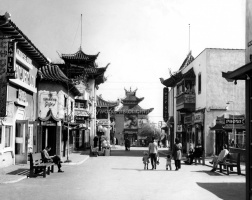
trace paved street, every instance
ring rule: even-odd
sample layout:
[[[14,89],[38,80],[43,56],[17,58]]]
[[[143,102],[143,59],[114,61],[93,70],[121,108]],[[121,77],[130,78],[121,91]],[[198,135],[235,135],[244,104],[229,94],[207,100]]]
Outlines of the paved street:
[[[45,178],[40,177],[25,179],[16,183],[8,184],[0,184],[0,195],[1,199],[39,199],[59,199],[106,200],[118,199],[119,200],[146,200],[165,199],[176,200],[181,199],[185,200],[224,199],[226,200],[245,199],[245,175],[232,174],[229,176],[217,173],[209,172],[211,168],[209,166],[195,165],[182,165],[181,171],[166,171],[164,157],[161,157],[161,162],[156,171],[150,170],[143,170],[142,155],[144,148],[136,148],[132,147],[130,151],[126,152],[119,146],[117,150],[113,150],[111,156],[90,157],[86,161],[79,165],[70,165],[64,166],[65,173],[55,173]]]

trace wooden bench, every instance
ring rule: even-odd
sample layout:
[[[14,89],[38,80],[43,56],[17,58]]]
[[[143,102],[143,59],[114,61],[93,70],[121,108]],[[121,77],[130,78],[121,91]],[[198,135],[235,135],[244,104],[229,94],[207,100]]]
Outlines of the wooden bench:
[[[42,157],[41,153],[31,153],[30,156],[30,177],[43,176],[45,178],[46,178],[46,174],[50,175],[50,172],[54,173],[54,163],[44,163]]]
[[[222,173],[222,167],[223,165],[225,169],[226,167],[227,173],[228,176],[229,174],[231,169],[232,172],[234,167],[238,168],[237,169],[237,174],[239,175],[241,174],[240,161],[240,153],[229,153],[226,158],[223,162],[218,163],[220,168],[220,172]],[[230,171],[229,169],[230,167]]]

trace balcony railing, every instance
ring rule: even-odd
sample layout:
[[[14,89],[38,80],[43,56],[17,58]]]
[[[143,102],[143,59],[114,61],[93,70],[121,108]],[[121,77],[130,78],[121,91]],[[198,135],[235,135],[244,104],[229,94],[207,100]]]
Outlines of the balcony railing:
[[[178,111],[182,110],[190,112],[195,111],[195,103],[196,101],[195,94],[191,94],[183,93],[179,95],[176,98],[177,111]]]

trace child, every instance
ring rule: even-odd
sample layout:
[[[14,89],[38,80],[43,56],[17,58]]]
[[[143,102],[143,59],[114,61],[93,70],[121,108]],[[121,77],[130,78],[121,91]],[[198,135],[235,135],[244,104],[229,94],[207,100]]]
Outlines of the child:
[[[166,158],[166,170],[168,170],[168,165],[170,169],[171,170],[172,170],[171,163],[171,159],[172,159],[171,155],[168,154]]]
[[[148,170],[149,156],[147,152],[144,152],[144,155],[142,159],[144,166],[144,170],[148,169],[146,170]]]

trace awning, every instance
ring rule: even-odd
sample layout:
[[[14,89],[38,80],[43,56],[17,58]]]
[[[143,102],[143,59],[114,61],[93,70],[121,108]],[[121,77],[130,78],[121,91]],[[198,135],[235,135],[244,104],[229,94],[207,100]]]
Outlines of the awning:
[[[216,124],[215,126],[211,127],[210,126],[210,130],[224,130],[223,126],[225,125],[223,124]]]

